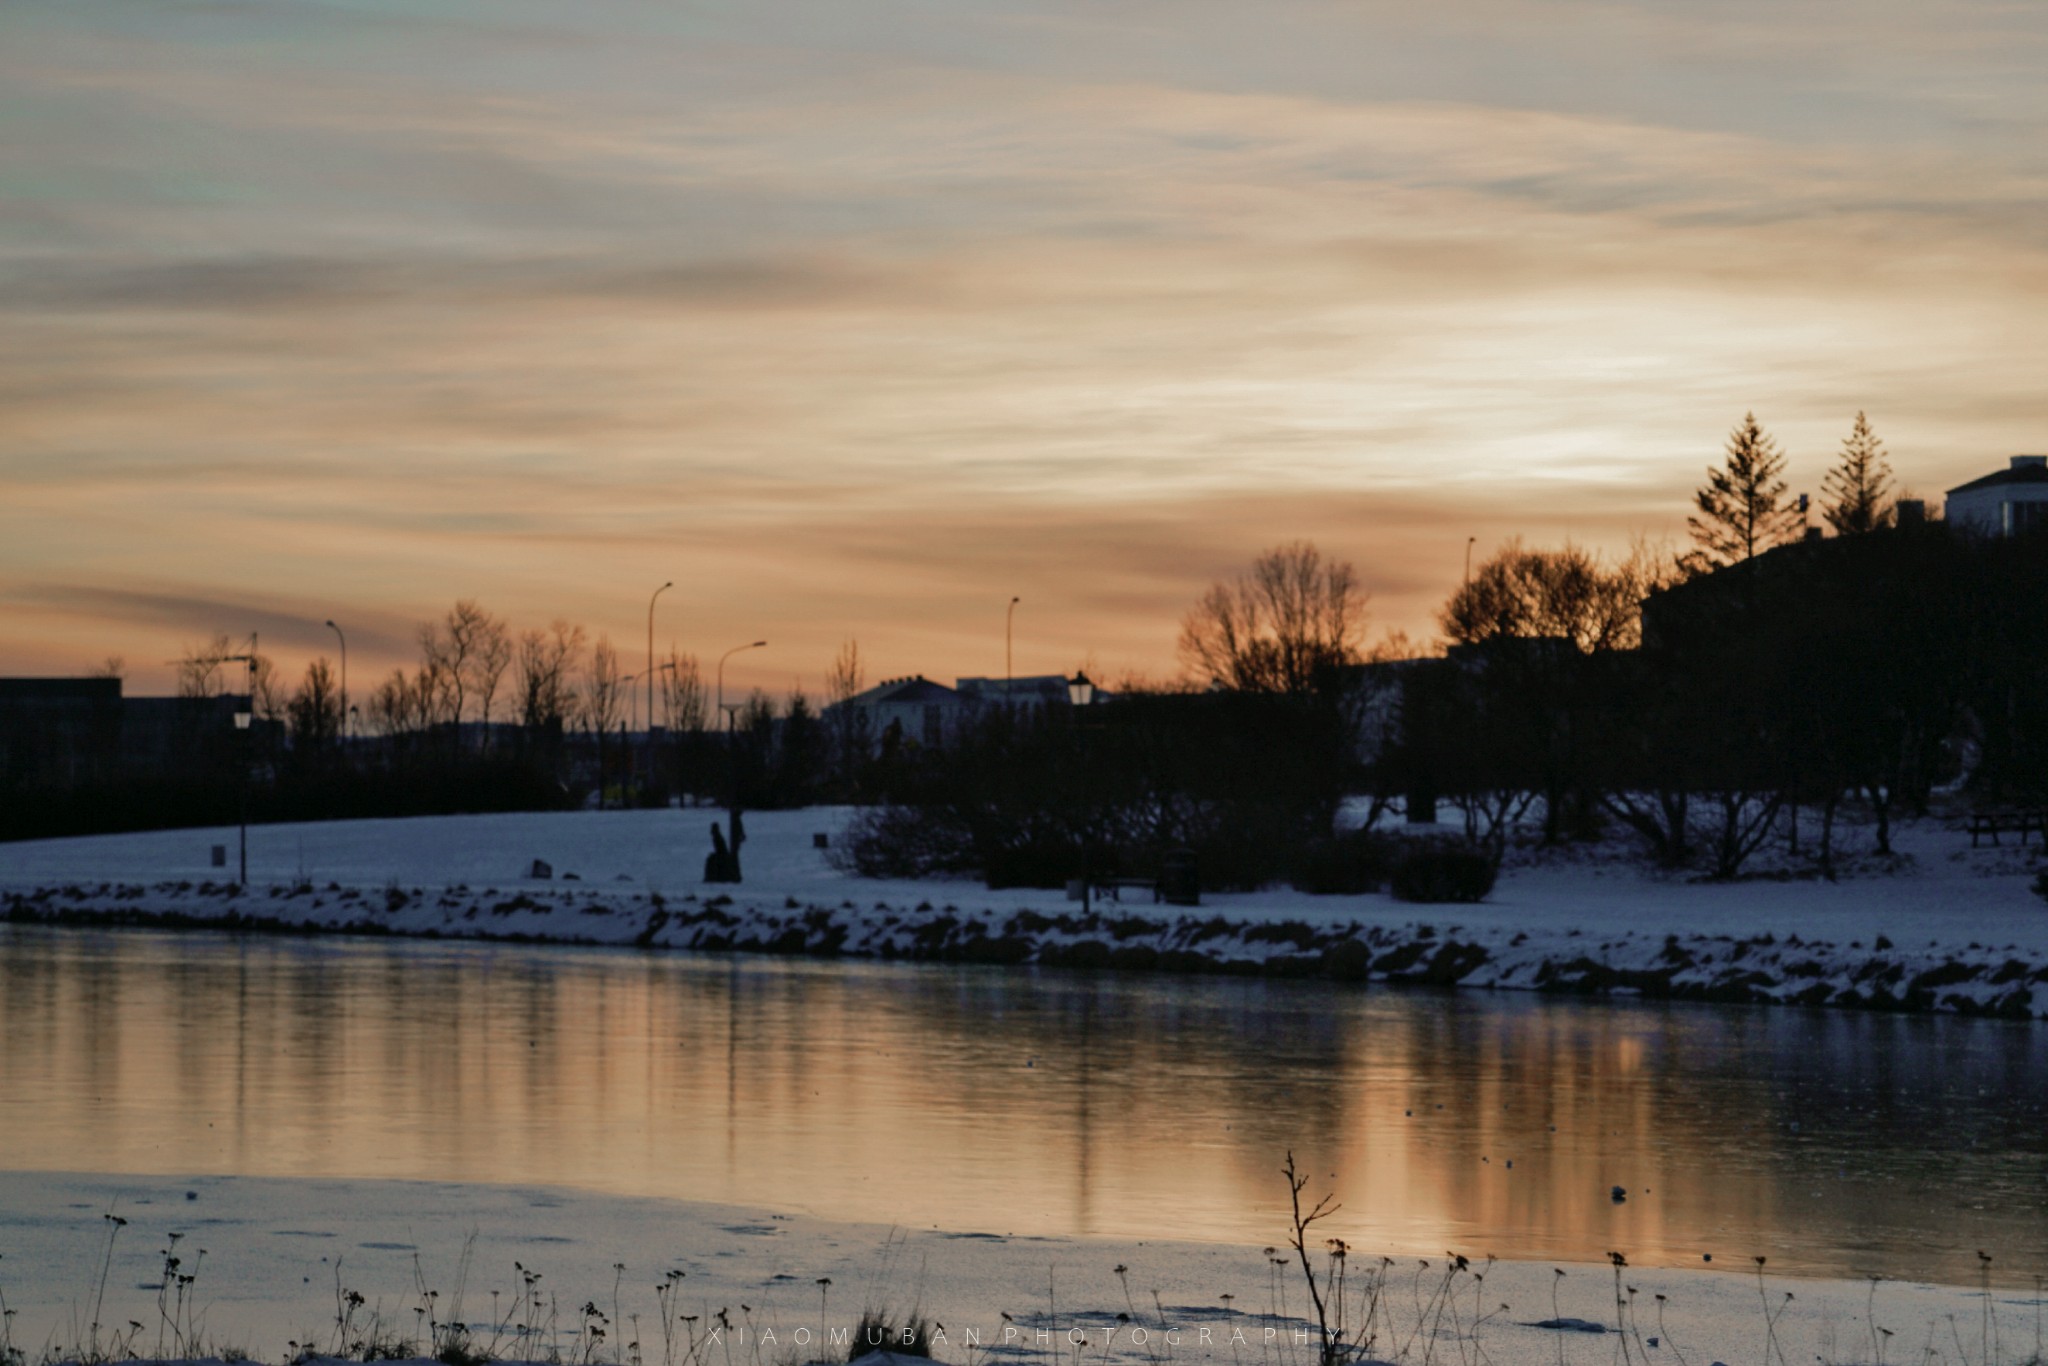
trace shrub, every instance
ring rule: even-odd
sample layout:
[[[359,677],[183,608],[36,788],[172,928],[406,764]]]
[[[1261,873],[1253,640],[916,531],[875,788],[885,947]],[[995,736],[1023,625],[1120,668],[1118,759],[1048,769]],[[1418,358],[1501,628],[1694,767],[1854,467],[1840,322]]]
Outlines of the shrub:
[[[2048,869],[2043,869],[2036,877],[2032,885],[2034,892],[2045,900],[2048,900]]]
[[[1495,881],[1495,866],[1483,853],[1461,848],[1437,846],[1415,849],[1402,858],[1392,871],[1391,894],[1403,901],[1421,903],[1468,903],[1481,901],[1490,891]]]
[[[990,849],[984,857],[983,877],[989,889],[1017,888],[1056,890],[1081,873],[1081,856],[1069,846],[1047,842],[1025,842],[1013,846]],[[1104,860],[1097,858],[1097,872],[1101,873]]]
[[[904,1357],[931,1358],[933,1325],[920,1313],[913,1312],[909,1319],[899,1325],[888,1313],[871,1309],[864,1311],[848,1345],[847,1361],[852,1362],[871,1354],[885,1352]]]
[[[938,814],[903,805],[885,805],[862,810],[828,851],[827,860],[840,870],[864,877],[909,879],[967,871],[973,864],[972,844],[964,832]]]
[[[1306,843],[1297,856],[1291,882],[1296,889],[1314,895],[1359,895],[1380,891],[1397,859],[1398,850],[1391,836],[1360,830]]]

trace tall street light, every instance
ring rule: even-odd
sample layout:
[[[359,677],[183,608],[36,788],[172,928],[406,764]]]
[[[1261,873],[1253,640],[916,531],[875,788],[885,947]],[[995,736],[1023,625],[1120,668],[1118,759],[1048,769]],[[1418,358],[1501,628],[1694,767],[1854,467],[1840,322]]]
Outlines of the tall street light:
[[[1014,595],[1010,600],[1006,613],[1006,662],[1005,691],[1004,695],[1006,710],[1010,707],[1013,675],[1013,660],[1012,647],[1014,610],[1022,599]]]
[[[717,669],[717,707],[724,714],[725,706],[723,699],[723,670],[726,660],[732,655],[746,650],[765,647],[768,643],[765,639],[734,647],[720,656]],[[726,712],[727,728],[728,733],[732,730],[731,714]]]
[[[240,794],[239,887],[247,888],[247,820],[250,752],[249,733],[253,719],[254,687],[259,658],[256,645],[257,637],[252,633],[248,653],[215,657],[215,663],[244,662],[247,672],[245,692],[232,716],[239,739]]]
[[[347,678],[347,655],[346,638],[341,629],[332,619],[325,621],[326,626],[335,631],[340,642],[341,678],[340,711],[341,716],[342,738],[345,750],[349,721]]]
[[[243,698],[233,715],[242,753],[240,757],[241,778],[239,807],[240,811],[239,867],[238,886],[247,888],[247,835],[249,746],[248,735],[252,720],[253,697]]]
[[[1090,744],[1081,714],[1093,704],[1096,685],[1081,671],[1077,670],[1076,675],[1066,683],[1081,752],[1084,786],[1092,781],[1089,748]],[[1081,898],[1083,916],[1091,913],[1091,887],[1094,859],[1093,841],[1094,825],[1091,812],[1083,811]]]
[[[674,586],[672,582],[666,582],[654,591],[649,600],[647,632],[647,655],[646,676],[648,726],[650,737],[655,713],[653,695],[654,680],[653,641],[653,632],[655,605],[660,593]]]

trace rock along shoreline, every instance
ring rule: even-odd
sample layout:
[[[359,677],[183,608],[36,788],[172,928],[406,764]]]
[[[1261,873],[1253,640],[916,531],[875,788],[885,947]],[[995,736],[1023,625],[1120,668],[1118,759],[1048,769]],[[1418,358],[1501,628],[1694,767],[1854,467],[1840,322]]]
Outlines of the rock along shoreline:
[[[1728,934],[1637,931],[1603,934],[1557,924],[1517,929],[1460,925],[1457,906],[1430,907],[1432,918],[1393,924],[1329,915],[1312,922],[1268,914],[1175,913],[1114,903],[1093,910],[967,909],[951,904],[769,902],[738,894],[664,896],[658,892],[588,888],[356,887],[306,882],[248,889],[213,881],[53,883],[0,892],[0,914],[12,924],[305,935],[338,934],[854,959],[1314,979],[1725,1003],[1753,1003],[2027,1019],[2048,1018],[2048,959],[2012,945],[1895,944],[1883,936],[1841,943],[1789,933]]]

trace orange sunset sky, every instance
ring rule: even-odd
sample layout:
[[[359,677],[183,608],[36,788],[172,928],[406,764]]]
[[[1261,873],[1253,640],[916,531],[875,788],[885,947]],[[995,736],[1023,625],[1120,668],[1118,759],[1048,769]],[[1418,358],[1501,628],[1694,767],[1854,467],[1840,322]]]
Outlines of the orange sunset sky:
[[[819,688],[838,642],[857,637],[876,677],[1002,673],[1004,606],[1017,594],[1016,669],[1171,672],[1178,619],[1206,585],[1278,541],[1304,536],[1359,566],[1375,623],[1426,636],[1472,537],[1622,548],[1633,533],[1681,539],[1686,498],[1747,409],[1786,445],[1794,488],[1813,491],[1858,408],[1867,409],[1907,487],[1933,497],[2048,439],[2048,6],[1992,0],[1483,0],[1441,5],[1332,0],[13,0],[0,7],[0,674],[75,673],[118,653],[135,692],[169,691],[171,658],[216,632],[260,637],[291,678],[345,626],[354,688],[412,656],[413,624],[469,596],[525,627],[563,615],[612,636],[636,669],[649,593],[665,579],[655,640],[705,657],[764,635],[773,646],[734,658],[727,685]]]

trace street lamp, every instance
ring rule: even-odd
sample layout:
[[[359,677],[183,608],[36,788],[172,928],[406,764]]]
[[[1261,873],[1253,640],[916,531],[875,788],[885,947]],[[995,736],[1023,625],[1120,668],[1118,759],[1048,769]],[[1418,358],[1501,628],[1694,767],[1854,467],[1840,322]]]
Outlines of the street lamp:
[[[249,749],[247,737],[253,718],[253,697],[244,696],[233,714],[234,726],[240,735],[241,755],[239,867],[239,887],[247,888],[247,808]]]
[[[647,694],[649,742],[651,752],[654,711],[653,689],[654,685],[653,634],[655,603],[660,594],[673,586],[672,581],[666,582],[654,591],[649,600],[647,632],[647,665],[645,674]]]
[[[1083,916],[1091,913],[1091,887],[1093,864],[1093,824],[1084,811],[1081,895]],[[1078,671],[1067,683],[1069,700],[1076,713],[1075,719],[1077,735],[1081,729],[1079,711],[1091,707],[1096,687],[1083,671]],[[1081,740],[1084,774],[1086,778],[1087,739],[1082,733]]]
[[[1006,613],[1006,667],[1004,700],[1007,711],[1010,704],[1013,675],[1013,666],[1012,645],[1014,610],[1022,599],[1014,595],[1010,600]]]
[[[325,621],[326,626],[335,631],[340,642],[341,682],[340,708],[342,723],[342,739],[346,748],[349,712],[347,681],[347,655],[346,638],[341,629],[332,619]]]
[[[736,646],[721,655],[717,669],[717,707],[722,712],[726,711],[723,700],[723,670],[726,660],[732,655],[746,650],[765,647],[768,643],[764,639],[744,645]],[[727,711],[727,732],[731,731],[731,714]]]

